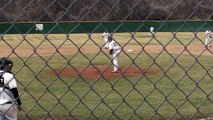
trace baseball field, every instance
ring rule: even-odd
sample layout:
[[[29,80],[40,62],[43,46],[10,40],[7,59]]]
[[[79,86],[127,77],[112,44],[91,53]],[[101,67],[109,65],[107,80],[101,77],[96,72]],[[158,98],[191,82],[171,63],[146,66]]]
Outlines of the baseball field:
[[[9,56],[14,62],[14,67],[13,71],[18,79],[18,83],[23,109],[19,114],[20,119],[81,119],[79,120],[88,119],[119,119],[124,120],[131,119],[135,120],[140,119],[197,119],[213,115],[213,88],[213,47],[205,48],[204,45],[205,40],[204,36],[204,32],[192,33],[194,32],[179,32],[175,33],[167,32],[157,32],[153,38],[148,32],[139,32],[135,33],[114,33],[113,37],[122,47],[122,51],[119,58],[120,73],[111,73],[113,65],[111,64],[112,57],[104,47],[103,41],[101,37],[101,33],[83,34],[48,34],[6,35],[2,35],[2,41],[0,41],[0,57]]]

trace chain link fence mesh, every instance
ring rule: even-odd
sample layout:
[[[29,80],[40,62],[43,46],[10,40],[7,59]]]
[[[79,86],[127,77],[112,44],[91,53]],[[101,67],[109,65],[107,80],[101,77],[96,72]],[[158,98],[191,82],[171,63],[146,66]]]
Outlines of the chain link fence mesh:
[[[0,20],[3,24],[9,23],[10,25],[1,35],[1,39],[0,43],[1,55],[10,58],[14,61],[14,73],[18,81],[20,94],[23,105],[23,110],[19,112],[19,119],[74,119],[78,120],[87,119],[91,120],[96,119],[133,119],[131,120],[144,119],[212,119],[213,111],[213,91],[212,87],[213,83],[213,49],[210,47],[205,47],[204,29],[213,27],[209,23],[213,17],[212,0],[114,0],[7,0],[1,0],[0,5]],[[118,73],[111,73],[113,65],[112,61],[112,57],[104,47],[101,34],[94,31],[100,27],[104,32],[107,28],[100,23],[92,32],[88,32],[81,26],[80,22],[88,22],[88,29],[92,22],[120,22],[119,26],[112,30],[113,37],[121,46],[122,51],[119,58],[119,64],[121,71]],[[135,31],[131,31],[122,23],[138,21],[144,23],[154,19],[163,23],[157,28],[155,28],[154,34],[146,31],[139,31],[145,26],[142,23]],[[161,32],[160,29],[169,20],[183,21],[176,31]],[[49,25],[48,21],[57,24],[46,33],[41,31],[34,34],[30,33],[34,27],[42,22]],[[21,30],[14,25],[21,22],[26,23],[31,23],[35,26],[27,30],[26,34],[23,34]],[[204,21],[200,28],[194,31],[185,23],[192,20]],[[72,21],[80,23],[73,27],[67,32],[59,24],[68,21]],[[17,34],[6,34],[11,28],[16,29]],[[83,33],[72,33],[78,27],[82,29]],[[54,29],[58,29],[61,34],[50,34]],[[189,32],[181,32],[181,27],[187,27]],[[126,32],[116,32],[122,27]]]

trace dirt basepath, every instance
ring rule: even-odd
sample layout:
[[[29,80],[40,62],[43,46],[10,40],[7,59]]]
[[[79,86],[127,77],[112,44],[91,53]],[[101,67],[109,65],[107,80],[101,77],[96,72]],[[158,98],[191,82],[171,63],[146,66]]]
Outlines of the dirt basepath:
[[[87,46],[80,47],[68,46],[55,47],[51,46],[40,46],[36,48],[31,46],[20,46],[12,50],[12,48],[6,47],[1,47],[0,50],[1,52],[0,57],[7,56],[13,57],[17,57],[17,56],[21,57],[38,56],[36,55],[42,56],[46,56],[58,54],[59,55],[71,55],[76,53],[80,51],[81,52],[86,54],[88,53],[92,53],[96,54],[97,53],[101,50],[104,52],[108,53],[108,51],[104,49],[102,49],[97,46],[91,45],[92,46],[87,45]],[[144,47],[137,45],[128,45],[123,47],[123,51],[125,52],[134,53],[146,52],[147,53],[162,53],[162,52],[170,54],[186,54],[199,55],[203,55],[212,56],[213,54],[213,47],[211,47],[207,49],[204,46],[200,45],[189,46],[185,47],[180,45],[169,45],[165,47],[164,47],[160,45],[148,45]]]

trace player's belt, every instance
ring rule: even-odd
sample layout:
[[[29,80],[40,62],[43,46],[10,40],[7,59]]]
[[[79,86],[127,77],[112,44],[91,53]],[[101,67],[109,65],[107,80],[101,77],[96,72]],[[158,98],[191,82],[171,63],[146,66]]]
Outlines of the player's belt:
[[[1,88],[9,89],[11,88],[7,87],[0,85]]]
[[[9,101],[5,103],[3,104],[12,104],[14,102]]]

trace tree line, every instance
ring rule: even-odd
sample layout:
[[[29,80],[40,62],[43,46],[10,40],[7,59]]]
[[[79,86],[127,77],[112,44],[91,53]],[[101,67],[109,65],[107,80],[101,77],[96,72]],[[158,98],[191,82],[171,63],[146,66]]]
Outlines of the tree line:
[[[11,0],[1,0],[0,5],[0,22],[42,22],[49,21],[53,22],[68,21],[121,21],[134,20],[138,21],[155,20],[213,20],[212,10],[213,12],[213,5],[212,0]]]

